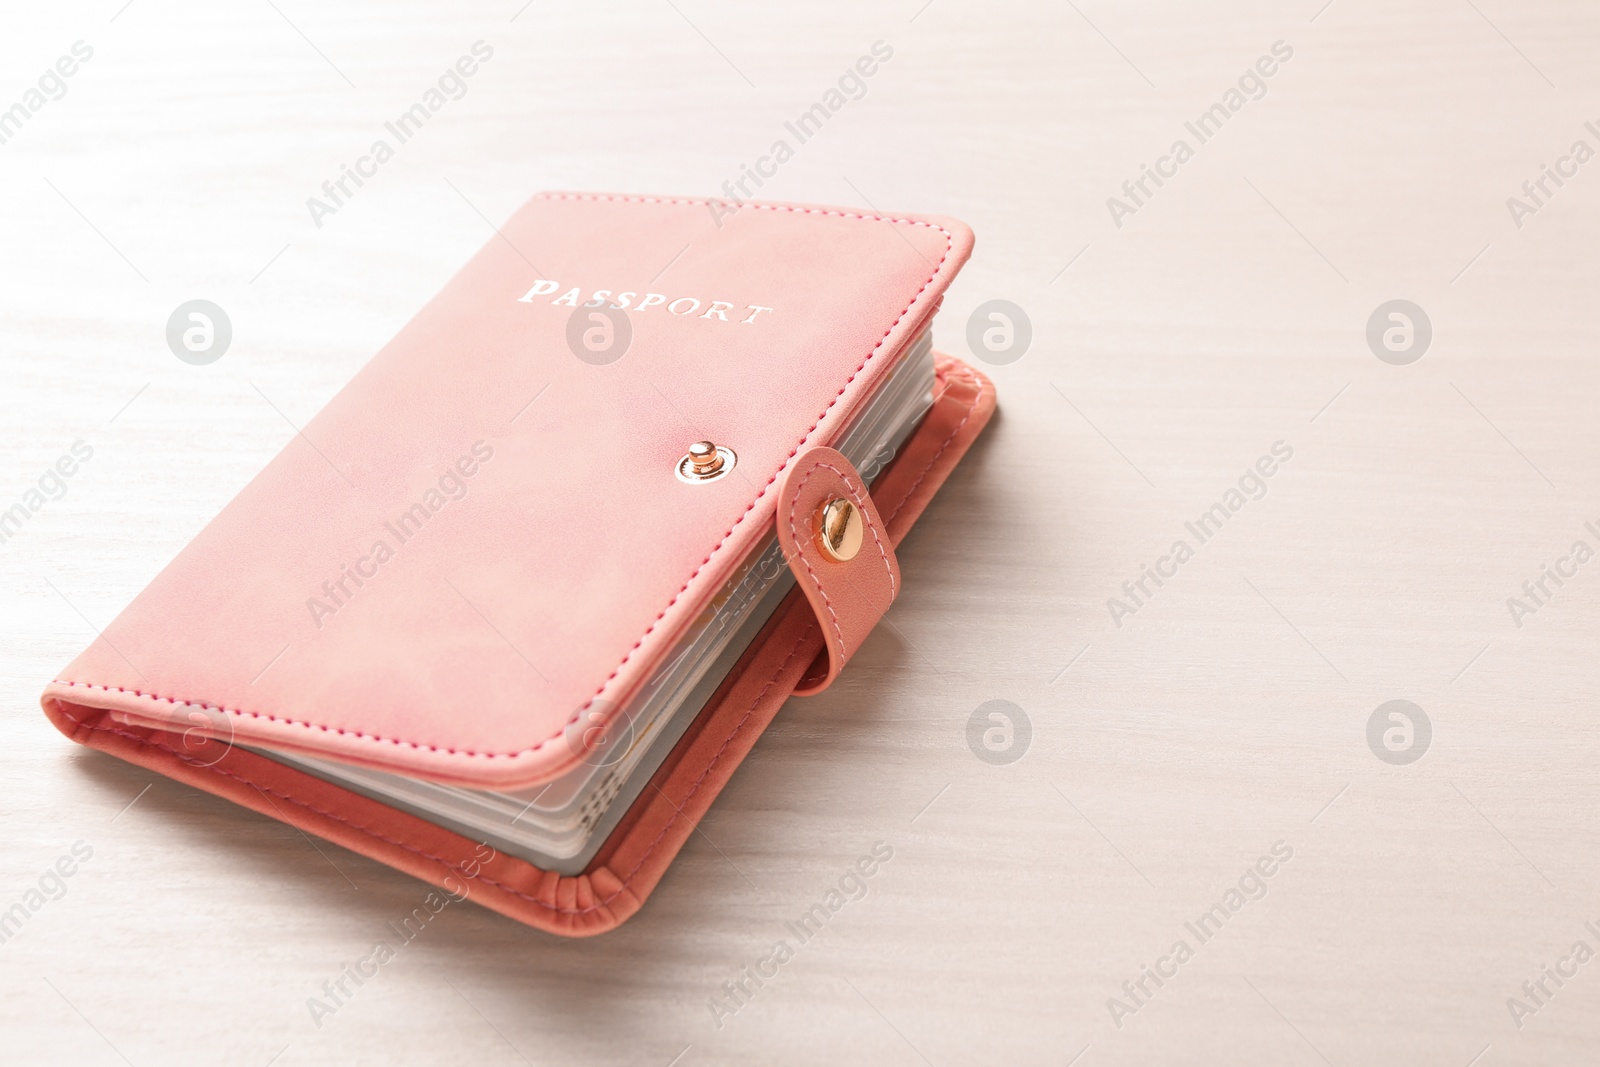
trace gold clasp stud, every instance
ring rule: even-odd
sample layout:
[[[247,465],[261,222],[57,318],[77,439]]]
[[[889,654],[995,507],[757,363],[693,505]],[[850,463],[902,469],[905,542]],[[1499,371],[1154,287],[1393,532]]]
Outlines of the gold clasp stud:
[[[677,478],[685,483],[696,484],[715,480],[724,476],[733,469],[737,461],[737,456],[732,450],[709,441],[698,441],[690,445],[687,453],[679,460],[676,469]]]
[[[831,559],[837,562],[847,562],[858,554],[864,539],[864,522],[859,509],[845,498],[835,498],[821,508],[818,539],[823,552]]]

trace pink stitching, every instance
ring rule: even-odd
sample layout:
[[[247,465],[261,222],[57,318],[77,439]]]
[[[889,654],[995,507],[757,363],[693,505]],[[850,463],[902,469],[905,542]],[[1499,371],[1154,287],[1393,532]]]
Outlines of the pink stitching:
[[[876,524],[865,523],[874,540],[889,581],[891,603],[897,596],[897,583],[893,568],[890,563],[888,550],[881,540]],[[858,486],[848,475],[829,464],[824,465],[835,473],[845,485],[846,489],[856,506],[865,510],[866,504],[864,499],[866,495],[865,486]]]
[[[203,764],[170,747],[117,728],[89,724],[71,715],[62,707],[62,714],[77,726],[124,737],[142,745],[166,751],[179,760],[245,783],[253,787],[439,864],[449,870],[455,869],[445,858],[353,822],[340,814],[322,809],[292,795],[268,789],[235,772],[224,770],[213,764]],[[478,880],[508,894],[527,901],[554,913],[580,915],[606,908],[631,886],[638,873],[679,818],[686,817],[680,805],[674,804],[674,811],[634,865],[619,881],[619,889],[585,908],[562,908],[483,875]],[[808,626],[769,680],[758,693],[745,713],[733,727],[683,798],[684,805],[691,801],[733,740],[777,681],[812,632]],[[978,382],[978,394],[968,411],[898,503],[892,515],[897,515],[972,414],[984,392],[983,381],[972,374],[971,379]],[[57,679],[57,684],[104,689],[108,687]]]
[[[831,602],[811,566],[805,552],[800,550],[804,543],[797,530],[795,516],[801,492],[813,474],[820,469],[830,470],[838,478],[857,507],[863,507],[862,495],[845,472],[820,457],[796,487],[789,513],[789,528],[802,562],[806,564],[807,573],[811,575],[832,612]],[[889,581],[891,602],[897,594],[896,582],[887,551],[880,538],[875,525],[869,522],[866,527],[872,533]],[[835,632],[839,633],[841,645],[844,641],[835,617]]]
[[[819,460],[817,465],[834,473],[844,485],[853,502],[859,507],[865,508],[864,497],[864,486],[860,492],[857,485],[849,474],[828,463]],[[889,581],[891,602],[897,594],[897,587],[894,573],[889,561],[888,553],[879,536],[875,524],[865,523],[868,530],[872,533]],[[795,507],[791,505],[791,533],[794,533],[793,515]],[[798,501],[798,486],[797,488],[795,505]]]
[[[835,466],[819,457],[797,485],[792,496],[788,520],[791,537],[813,585],[822,597],[839,643],[837,658],[842,661],[845,654],[845,641],[839,621],[826,588],[818,578],[803,547],[804,543],[797,530],[795,516],[801,493],[811,477],[821,468],[833,472],[857,506],[864,507],[861,495],[850,478]],[[874,525],[868,521],[867,527],[871,531],[889,580],[891,604],[897,593],[895,576],[886,550]],[[813,680],[833,674],[831,669],[819,675],[806,678],[805,683],[809,685]],[[829,653],[830,664],[836,659],[831,647]]]
[[[839,621],[827,591],[817,579],[806,552],[796,526],[795,515],[799,500],[799,494],[809,480],[823,465],[819,460],[813,464],[796,487],[791,503],[788,521],[791,537],[796,547],[796,551],[812,580],[812,584],[822,596],[829,615],[833,630],[842,648],[844,639]]]
[[[295,796],[265,787],[248,777],[212,764],[205,764],[169,746],[116,728],[89,724],[63,710],[63,714],[76,725],[97,732],[111,733],[166,752],[183,762],[235,779],[264,793],[284,800],[439,864],[452,872],[456,868],[445,858],[355,822],[336,812],[325,810]],[[619,889],[583,909],[556,906],[485,875],[479,875],[476,880],[555,913],[582,915],[607,907],[631,886],[639,871],[680,817],[686,817],[680,805],[674,804],[674,812],[625,876],[619,880]],[[811,633],[809,625],[800,635],[792,649],[737,722],[684,796],[682,804],[689,803],[757,707],[770,691]]]
[[[511,752],[484,752],[416,742],[253,711],[237,709],[121,688],[57,679],[62,684],[128,694],[153,701],[194,706],[236,716],[247,716],[289,726],[296,726],[377,743],[390,743],[415,749],[473,758],[515,758],[537,751],[559,739],[600,698],[698,576],[724,546],[815,433],[818,427],[861,371],[881,350],[884,343],[941,271],[953,248],[953,235],[941,225],[921,220],[770,203],[746,202],[747,208],[905,224],[938,230],[947,239],[945,252],[914,296],[854,370],[786,458],[706,557],[701,561],[589,699],[583,702],[556,733],[539,743]],[[596,194],[542,193],[534,198],[710,206],[709,200]]]
[[[974,373],[963,365],[955,364],[951,369],[962,376],[968,383],[976,386],[977,392],[971,404],[967,406],[967,412],[950,433],[888,518],[883,520],[886,528],[900,512],[946,450],[969,420],[982,401],[986,390],[986,381]],[[938,398],[943,399],[944,393]]]
[[[892,521],[904,507],[946,450],[969,420],[983,398],[985,391],[985,380],[964,364],[953,360],[940,363],[947,380],[953,373],[970,384],[974,384],[977,390],[972,402],[966,406],[966,413],[953,429],[912,484],[902,496],[894,509],[883,522],[886,531]],[[822,673],[803,677],[799,686],[811,686],[827,675],[825,669]],[[934,399],[935,406],[949,394],[949,384]]]

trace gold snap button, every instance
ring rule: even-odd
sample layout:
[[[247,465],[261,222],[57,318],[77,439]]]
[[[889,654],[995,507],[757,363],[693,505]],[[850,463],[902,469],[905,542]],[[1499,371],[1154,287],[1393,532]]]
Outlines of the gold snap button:
[[[845,498],[835,498],[822,507],[820,514],[819,542],[825,555],[837,562],[847,562],[858,554],[864,539],[864,521],[858,508]]]
[[[715,444],[709,441],[699,441],[689,446],[688,455],[692,465],[693,472],[698,475],[704,476],[716,473],[722,466],[723,460],[717,452]]]
[[[732,450],[709,441],[697,441],[689,446],[687,453],[677,462],[676,473],[679,480],[691,484],[715,480],[722,477],[732,470],[738,459]]]

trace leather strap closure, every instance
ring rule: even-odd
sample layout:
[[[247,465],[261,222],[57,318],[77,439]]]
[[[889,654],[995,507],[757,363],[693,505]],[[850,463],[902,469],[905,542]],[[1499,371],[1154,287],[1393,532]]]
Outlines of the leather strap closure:
[[[777,501],[776,527],[785,558],[812,607],[824,639],[824,648],[794,690],[796,695],[812,695],[826,689],[890,607],[900,588],[900,572],[889,535],[862,479],[842,454],[829,447],[813,447],[800,454],[784,480]],[[836,501],[847,501],[862,528],[850,531],[859,535],[858,546],[847,560],[824,545],[824,512]],[[839,505],[829,512],[830,533],[838,534],[850,509]],[[852,546],[858,544],[853,536],[845,540]]]

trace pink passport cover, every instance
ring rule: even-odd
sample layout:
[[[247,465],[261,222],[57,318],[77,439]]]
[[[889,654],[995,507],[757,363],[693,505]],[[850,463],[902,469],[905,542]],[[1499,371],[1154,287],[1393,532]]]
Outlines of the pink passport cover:
[[[771,531],[778,478],[806,444],[828,443],[883,377],[896,350],[914,337],[971,247],[970,231],[953,220],[881,217],[834,209],[753,204],[717,222],[702,201],[545,193],[527,204],[130,605],[63,674],[51,693],[81,700],[86,685],[129,722],[213,730],[238,742],[300,751],[473,787],[519,787],[574,767],[595,722],[624,705],[757,540]],[[575,287],[583,303],[597,290],[659,294],[668,302],[629,312],[633,338],[623,358],[602,366],[577,359],[565,342],[571,307],[552,303]],[[733,475],[687,487],[672,472],[689,444],[702,438],[731,446],[739,457]],[[353,569],[369,574],[339,604],[323,587]],[[539,280],[558,282],[555,293],[520,302]],[[705,317],[713,300],[730,306],[725,320]],[[428,518],[399,522],[416,505]]]
[[[44,692],[44,710],[70,736],[228,797],[451,889],[468,865],[482,901],[527,923],[567,935],[599,932],[632,915],[754,738],[825,647],[812,610],[796,590],[582,876],[562,877],[503,855],[483,864],[480,847],[440,828],[236,747],[235,742],[293,750],[470,787],[512,787],[543,781],[573,767],[606,719],[630,699],[755,543],[772,531],[779,490],[812,449],[832,442],[925,323],[972,246],[970,231],[954,220],[753,203],[717,222],[704,201],[551,193],[531,200]],[[938,404],[874,489],[888,539],[897,543],[988,419],[994,400],[986,378],[941,356]],[[607,364],[579,359],[565,341],[574,303],[620,303],[627,292],[632,339],[623,357]],[[673,471],[692,440],[726,443],[739,455],[733,474],[704,485],[684,485]]]

